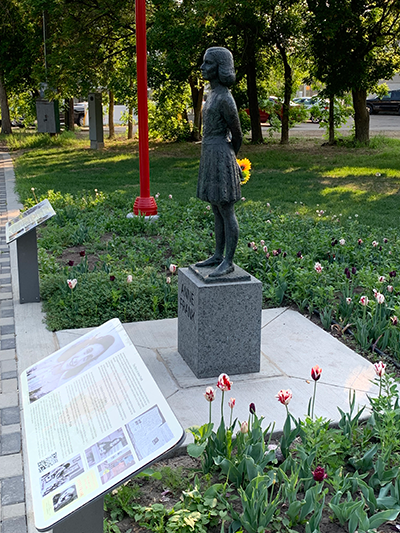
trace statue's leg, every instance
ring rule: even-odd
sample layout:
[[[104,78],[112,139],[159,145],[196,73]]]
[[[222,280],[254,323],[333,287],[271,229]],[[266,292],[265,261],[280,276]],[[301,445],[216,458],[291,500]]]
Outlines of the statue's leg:
[[[215,253],[211,257],[204,261],[196,263],[196,267],[206,267],[218,265],[223,261],[224,252],[225,244],[225,228],[224,219],[217,205],[212,204],[213,211],[215,224],[214,224],[216,247]]]
[[[223,204],[218,207],[224,222],[226,249],[225,257],[221,264],[208,276],[213,277],[217,277],[225,275],[233,271],[234,270],[233,261],[234,254],[237,246],[239,234],[239,227],[234,208],[234,202],[227,204]]]

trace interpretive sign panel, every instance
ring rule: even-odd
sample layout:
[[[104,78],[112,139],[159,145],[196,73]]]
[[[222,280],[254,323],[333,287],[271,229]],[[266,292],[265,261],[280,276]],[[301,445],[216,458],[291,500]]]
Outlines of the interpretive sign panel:
[[[21,376],[21,386],[36,529],[45,531],[85,504],[113,489],[172,448],[183,438],[184,432],[119,320],[114,318],[29,368]]]
[[[56,214],[48,199],[46,199],[30,208],[6,223],[6,242],[9,243],[36,227],[43,222]]]

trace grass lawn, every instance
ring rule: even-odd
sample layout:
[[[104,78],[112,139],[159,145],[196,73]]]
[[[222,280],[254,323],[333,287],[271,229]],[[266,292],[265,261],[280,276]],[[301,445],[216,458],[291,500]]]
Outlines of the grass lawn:
[[[360,221],[376,227],[398,227],[399,221],[397,214],[399,203],[400,171],[400,139],[374,137],[371,148],[349,148],[345,146],[322,147],[320,138],[294,138],[287,147],[274,142],[261,146],[243,145],[239,156],[250,158],[253,167],[251,181],[243,187],[242,191],[247,200],[267,202],[287,213],[299,212],[303,215],[316,216],[316,210],[324,210],[326,215],[344,218],[358,216]],[[37,197],[46,195],[48,190],[59,191],[63,194],[79,195],[83,190],[90,191],[97,189],[106,193],[120,189],[125,191],[132,197],[132,204],[139,193],[139,172],[138,143],[121,140],[107,142],[104,151],[89,150],[89,139],[74,140],[70,135],[57,146],[47,146],[16,153],[17,189],[23,202],[33,195],[30,188],[34,187]],[[197,144],[151,144],[150,149],[151,183],[151,194],[159,193],[164,197],[172,194],[175,200],[182,203],[195,196],[197,176],[201,146]],[[18,147],[19,143],[15,139],[14,144]],[[25,146],[22,139],[19,146]]]

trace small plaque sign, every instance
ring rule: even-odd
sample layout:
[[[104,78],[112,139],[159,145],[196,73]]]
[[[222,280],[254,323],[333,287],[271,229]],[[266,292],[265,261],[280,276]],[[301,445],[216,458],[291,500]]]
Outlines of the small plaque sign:
[[[36,529],[46,531],[78,509],[115,488],[177,445],[185,435],[182,428],[119,320],[112,319],[27,369],[21,376],[21,385],[26,438]]]
[[[6,242],[9,243],[20,237],[50,218],[56,214],[48,199],[46,199],[30,208],[14,218],[8,221],[6,225]]]

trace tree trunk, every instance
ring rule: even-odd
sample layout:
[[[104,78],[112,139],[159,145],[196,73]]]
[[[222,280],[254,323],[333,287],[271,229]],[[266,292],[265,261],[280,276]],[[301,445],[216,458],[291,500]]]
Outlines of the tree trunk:
[[[366,107],[366,103],[367,91],[359,89],[352,90],[353,105],[355,114],[354,113],[355,133],[355,140],[361,143],[368,144],[369,142],[369,122],[370,120],[369,113]]]
[[[115,136],[114,119],[114,93],[111,91],[109,91],[109,109],[108,116],[109,130],[109,134],[108,138],[112,140]]]
[[[133,107],[130,106],[128,109],[128,120],[127,137],[128,139],[132,139],[133,137]]]
[[[334,97],[332,94],[329,99],[329,135],[328,144],[331,145],[335,144],[335,135],[334,114]]]
[[[261,143],[263,140],[262,133],[259,110],[256,76],[256,68],[255,57],[251,49],[248,49],[246,54],[247,64],[246,72],[247,74],[247,91],[251,124],[251,128],[252,144]]]
[[[2,73],[0,73],[0,98],[1,120],[1,134],[11,134],[12,130],[10,117],[8,99],[6,90],[4,86]]]
[[[281,144],[289,144],[289,125],[290,103],[292,92],[292,70],[289,64],[287,57],[286,51],[284,47],[278,44],[278,49],[280,53],[284,66],[284,98],[282,119],[281,130]]]
[[[71,99],[68,99],[69,113],[69,122],[68,127],[69,131],[74,131],[75,127],[74,116],[74,102],[73,98],[69,98]]]
[[[192,103],[194,112],[194,116],[192,136],[192,141],[197,141],[201,140],[202,115],[201,114],[203,97],[204,91],[204,86],[202,82],[200,86],[198,84],[198,80],[190,77],[189,82],[191,90]]]

